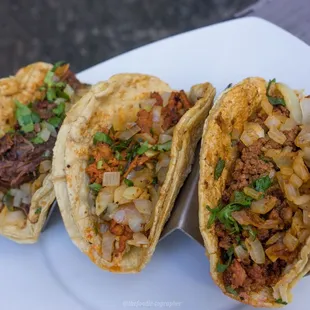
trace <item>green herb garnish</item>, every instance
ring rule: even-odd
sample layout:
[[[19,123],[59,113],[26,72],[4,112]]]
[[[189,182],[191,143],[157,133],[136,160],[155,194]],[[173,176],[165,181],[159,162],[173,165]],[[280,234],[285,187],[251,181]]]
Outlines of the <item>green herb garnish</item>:
[[[275,302],[280,304],[287,305],[288,303],[284,301],[280,298],[278,299],[276,299]]]
[[[95,162],[95,159],[92,155],[88,160],[88,165],[89,165]]]
[[[271,186],[272,182],[269,176],[264,176],[254,181],[253,184],[254,189],[259,192],[264,192]]]
[[[146,142],[143,142],[139,148],[137,150],[137,154],[140,155],[144,154],[149,148],[148,141],[144,141]]]
[[[98,132],[94,135],[93,142],[95,145],[99,142],[103,142],[109,145],[111,145],[113,142],[113,140],[106,134],[102,132]]]
[[[115,153],[115,158],[120,161],[120,160],[124,160],[123,159],[119,151],[116,150]]]
[[[231,287],[232,286],[229,286],[225,287],[227,292],[236,296],[238,296],[238,292]]]
[[[220,158],[219,159],[216,165],[214,172],[214,179],[217,180],[219,179],[222,173],[225,166],[225,160],[224,160]]]
[[[93,183],[89,185],[90,186],[88,187],[94,191],[99,192],[102,187],[102,185],[97,183]]]
[[[172,140],[171,140],[169,141],[168,141],[162,144],[158,144],[153,147],[153,150],[162,152],[166,152],[171,150],[172,142]]]
[[[134,186],[134,183],[130,180],[126,178],[124,180],[125,185],[127,185],[129,187]]]
[[[230,265],[231,264],[234,253],[234,251],[233,247],[230,247],[225,254],[225,255],[227,258],[227,260],[225,264],[217,263],[216,269],[217,267],[217,272],[221,273],[225,271]]]
[[[40,207],[36,209],[35,214],[40,214],[42,210],[42,208]]]
[[[103,165],[104,161],[103,160],[99,160],[96,165],[96,168],[100,170],[101,169],[103,169]]]
[[[279,105],[286,106],[284,99],[276,97],[273,97],[269,95],[270,88],[272,84],[272,83],[276,83],[276,79],[275,78],[271,80],[270,79],[267,86],[266,95],[267,97],[269,102],[274,106]]]
[[[25,132],[30,132],[34,130],[34,123],[37,122],[37,114],[34,114],[28,106],[23,104],[17,100],[15,100],[16,108],[15,115],[18,122],[21,127],[21,130]]]
[[[55,113],[58,116],[62,116],[64,114],[65,110],[65,103],[63,102],[59,104],[58,105],[58,106],[52,110],[54,114]]]
[[[253,241],[255,240],[257,235],[257,231],[249,225],[250,226],[242,226],[243,229],[248,231],[250,236]]]
[[[49,123],[55,127],[55,128],[59,127],[62,121],[62,119],[60,117],[54,116],[50,118],[46,121]]]
[[[127,149],[130,144],[132,140],[133,139],[130,139],[128,140],[121,141],[117,143],[114,143],[112,146],[113,151],[117,151],[120,152],[126,149]]]
[[[35,138],[31,139],[31,142],[35,144],[41,144],[45,142],[40,136],[36,136]]]
[[[152,185],[154,185],[158,184],[158,178],[156,177],[154,177],[152,181]]]
[[[243,192],[235,191],[234,194],[234,202],[235,204],[239,204],[243,206],[250,206],[252,201],[254,199],[248,196],[244,193]]]
[[[51,72],[55,72],[57,68],[62,66],[68,63],[65,61],[59,61],[57,62],[56,62],[51,70]]]

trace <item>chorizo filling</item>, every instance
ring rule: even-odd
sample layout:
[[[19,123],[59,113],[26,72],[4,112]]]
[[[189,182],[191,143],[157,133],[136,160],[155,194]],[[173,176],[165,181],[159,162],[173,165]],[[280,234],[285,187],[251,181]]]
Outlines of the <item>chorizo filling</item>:
[[[309,172],[310,162],[310,128],[306,123],[305,116],[301,120],[300,106],[310,105],[310,98],[292,90],[272,79],[267,86],[267,100],[262,102],[260,109],[251,116],[241,132],[232,131],[232,146],[238,155],[233,166],[220,203],[215,209],[206,206],[211,213],[208,224],[209,229],[214,223],[221,254],[221,261],[217,266],[217,271],[223,274],[223,278],[227,291],[241,297],[248,292],[253,292],[275,285],[281,276],[298,257],[301,248],[310,234],[310,176]],[[219,179],[225,166],[225,160],[220,157],[214,172],[214,178]],[[278,299],[279,304],[286,302]]]
[[[93,138],[93,144],[90,150],[89,163],[86,169],[90,181],[91,197],[94,203],[90,210],[95,219],[96,233],[102,235],[102,256],[106,261],[111,261],[115,258],[119,259],[133,247],[147,247],[149,243],[149,233],[153,223],[155,206],[158,200],[160,190],[165,180],[169,165],[174,127],[191,105],[184,91],[160,94],[155,92],[150,94],[150,98],[140,104],[140,109],[137,114],[135,122],[126,124],[126,131],[116,131],[112,126],[97,132]]]
[[[0,139],[0,212],[6,216],[2,216],[1,224],[13,224],[23,228],[26,219],[28,215],[32,196],[42,185],[44,179],[50,171],[52,164],[53,148],[55,144],[58,131],[65,116],[66,112],[70,106],[70,101],[76,90],[82,86],[75,76],[69,69],[69,65],[63,62],[58,62],[53,67],[46,75],[43,83],[39,90],[42,92],[41,99],[31,103],[24,104],[15,99],[16,108],[15,113],[16,123],[14,127],[3,135]],[[35,212],[38,218],[42,208],[38,208]]]

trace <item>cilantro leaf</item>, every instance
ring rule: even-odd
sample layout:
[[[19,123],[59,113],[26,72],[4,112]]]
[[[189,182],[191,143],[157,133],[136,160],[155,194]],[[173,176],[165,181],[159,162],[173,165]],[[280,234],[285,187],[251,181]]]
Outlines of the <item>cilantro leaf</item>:
[[[168,141],[162,144],[158,144],[153,147],[153,150],[163,152],[170,151],[171,149],[172,144],[172,140],[171,140],[169,141]]]
[[[243,229],[248,231],[250,236],[252,240],[255,240],[257,235],[257,230],[253,228],[249,225],[247,226],[242,226]]]
[[[125,185],[127,185],[129,187],[134,186],[134,183],[130,180],[126,178],[124,180]]]
[[[259,192],[264,192],[271,186],[272,182],[269,176],[264,176],[254,181],[253,184],[254,189]]]
[[[32,132],[34,129],[34,125],[33,123],[29,123],[29,124],[22,126],[21,129],[23,131],[26,133]]]
[[[100,170],[101,169],[103,169],[103,165],[104,161],[103,160],[99,160],[96,165],[96,168]]]
[[[36,209],[35,214],[40,214],[42,210],[42,208],[40,207]]]
[[[236,211],[240,211],[243,207],[242,205],[234,204],[236,203],[232,203],[227,205],[223,208],[220,211],[217,215],[218,220],[223,224],[227,230],[229,230],[234,233],[237,232],[241,231],[240,230],[238,223],[236,221],[232,216],[232,212]]]
[[[102,187],[102,185],[97,183],[93,183],[89,185],[89,188],[96,192],[99,192]]]
[[[116,151],[120,152],[126,149],[127,149],[130,144],[132,140],[133,139],[129,139],[127,140],[121,141],[113,144],[112,147],[113,150]]]
[[[139,148],[137,150],[137,154],[140,155],[144,154],[149,148],[148,141],[144,141],[146,142],[143,142]]]
[[[48,101],[51,102],[55,101],[57,97],[56,92],[54,88],[50,87],[51,88],[48,88],[46,95]]]
[[[154,185],[158,184],[158,178],[156,177],[154,177],[152,181],[152,185]]]
[[[221,273],[225,271],[230,265],[231,264],[234,253],[234,251],[233,247],[230,247],[225,254],[226,257],[228,258],[225,264],[217,263],[217,267],[216,265],[217,272],[220,272]]]
[[[248,196],[244,193],[243,192],[235,191],[234,194],[234,203],[239,204],[245,206],[250,206],[252,201],[254,199]]]
[[[269,80],[266,91],[266,95],[267,97],[269,102],[274,106],[279,105],[286,106],[285,102],[283,98],[273,97],[269,95],[271,85],[274,83],[276,83],[276,79],[275,78],[271,80]]]
[[[31,139],[31,142],[35,144],[41,144],[45,142],[41,137],[37,136],[35,138]]]
[[[55,127],[55,128],[59,127],[62,121],[62,119],[56,116],[54,116],[52,117],[47,120],[48,122],[49,123]]]
[[[57,68],[62,66],[68,63],[65,61],[59,61],[55,63],[51,70],[51,72],[55,72]]]
[[[48,71],[45,76],[44,81],[45,84],[49,87],[51,87],[53,85],[54,81],[53,82],[54,72],[52,71]]]
[[[60,103],[57,107],[52,110],[53,112],[54,113],[58,116],[60,116],[64,114],[65,110],[65,103]]]
[[[119,151],[117,149],[115,152],[115,158],[118,160],[123,160],[123,159]]]
[[[15,100],[16,108],[15,116],[20,126],[22,126],[32,123],[32,116],[31,118],[32,113],[31,109],[26,105],[23,104],[17,100]]]
[[[93,141],[95,145],[99,142],[103,142],[109,145],[111,145],[113,142],[113,140],[106,134],[102,132],[97,132],[94,136]]]
[[[238,296],[238,292],[235,290],[230,286],[227,286],[225,287],[227,292],[236,296]]]
[[[219,159],[216,165],[214,172],[214,179],[217,180],[219,179],[222,173],[225,166],[225,160],[224,160],[220,158]]]
[[[288,303],[284,301],[280,298],[278,299],[276,299],[275,302],[280,304],[287,305]]]
[[[207,228],[209,229],[213,225],[217,218],[217,216],[221,209],[221,206],[219,206],[215,208],[209,208],[211,207],[207,205],[206,207],[211,214],[210,215],[209,220],[208,218]]]

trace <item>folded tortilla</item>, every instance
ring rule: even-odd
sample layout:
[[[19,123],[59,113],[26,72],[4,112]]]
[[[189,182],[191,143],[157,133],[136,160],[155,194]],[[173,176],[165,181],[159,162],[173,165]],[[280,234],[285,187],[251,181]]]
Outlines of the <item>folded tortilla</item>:
[[[81,96],[88,87],[79,83],[73,74],[69,69],[69,65],[60,62],[55,66],[47,63],[37,62],[22,68],[13,76],[0,80],[0,234],[19,243],[34,243],[38,239],[50,207],[55,198],[50,171],[53,145],[59,127],[65,112]],[[63,97],[56,103],[48,102]],[[56,114],[51,110],[57,108]]]
[[[204,125],[200,161],[199,200],[199,215],[200,227],[209,260],[212,278],[226,295],[244,303],[258,307],[279,307],[291,301],[291,288],[309,271],[310,235],[309,223],[303,222],[302,217],[308,208],[299,206],[298,199],[309,199],[303,195],[302,190],[308,186],[309,171],[298,152],[305,146],[295,141],[301,141],[303,132],[296,136],[300,130],[293,127],[303,123],[299,104],[308,100],[301,94],[297,95],[289,88],[283,84],[272,81],[267,82],[261,78],[247,78],[238,84],[224,91],[217,99]],[[241,163],[239,158],[243,148],[252,147],[252,151],[247,153],[251,158],[252,169],[263,169],[264,165],[270,165],[271,169],[262,174],[260,181],[267,181],[267,186],[278,186],[285,196],[284,201],[289,220],[284,222],[281,206],[269,204],[270,192],[271,188],[264,193],[258,189],[255,178],[247,184],[248,188],[237,187],[242,177],[247,182],[246,175],[232,175],[236,168],[236,160],[240,166],[249,163],[245,153]],[[276,283],[262,287],[257,290],[246,289],[244,286],[249,277],[249,269],[256,274],[257,279],[268,274],[259,274],[260,268],[268,260],[271,266],[284,263]],[[220,206],[220,202],[225,199],[224,194],[233,182],[239,192],[230,197],[230,207],[238,212],[229,213],[227,202]],[[268,235],[268,229],[262,230],[263,225],[275,223],[273,219],[278,222],[276,230],[279,234],[272,240],[267,240],[275,231]],[[282,165],[280,151],[283,147],[294,164],[293,169]],[[253,245],[254,241],[263,244],[265,254],[257,258],[249,244]],[[287,196],[287,186],[292,186],[293,179],[301,183],[293,188],[293,194],[299,197]],[[253,199],[258,192],[266,197],[265,204],[261,205]],[[253,236],[249,235],[244,243],[245,228],[252,228]],[[295,167],[298,160],[305,174],[300,178],[300,168]],[[273,211],[262,211],[260,207],[267,207],[267,202]],[[277,247],[283,252],[271,253],[273,246]],[[224,230],[229,232],[226,239],[221,234]],[[261,146],[255,149],[255,143],[262,141]],[[239,256],[235,253],[239,242],[239,248]],[[267,239],[260,233],[267,232]],[[218,213],[226,208],[227,213]],[[294,260],[289,260],[290,255],[294,255]],[[288,251],[287,244],[293,247]],[[249,198],[245,193],[255,196]],[[272,139],[281,139],[276,143]],[[256,155],[262,149],[262,155]],[[249,216],[253,217],[247,224]],[[293,133],[293,139],[288,135]],[[286,143],[291,138],[291,144]],[[283,131],[288,124],[287,131]],[[266,141],[270,141],[267,148]],[[265,199],[259,196],[258,200]],[[250,130],[250,124],[254,130]],[[250,266],[248,260],[250,255]]]
[[[53,180],[57,199],[66,228],[74,244],[92,260],[100,268],[113,272],[129,273],[138,272],[145,266],[152,256],[164,225],[168,218],[172,209],[177,195],[186,177],[190,172],[196,146],[201,136],[203,123],[211,107],[215,91],[211,84],[207,83],[193,86],[187,98],[184,92],[174,92],[166,83],[155,77],[141,74],[119,74],[112,77],[107,81],[98,83],[75,106],[66,117],[55,146],[53,165]],[[163,113],[167,113],[166,123],[155,127],[155,109],[157,114],[157,125],[162,119]],[[158,164],[157,155],[162,157],[158,175],[153,175]],[[111,200],[103,201],[99,199],[109,196],[109,190],[112,195]],[[103,155],[113,151],[114,157],[109,159]],[[166,125],[166,131],[161,136],[161,145],[158,136]],[[98,161],[97,155],[99,150],[104,158]],[[123,144],[128,145],[127,149],[122,148]],[[116,186],[107,186],[105,182]],[[113,179],[107,179],[113,174]],[[174,106],[173,111],[168,109]],[[91,158],[92,153],[96,159]]]

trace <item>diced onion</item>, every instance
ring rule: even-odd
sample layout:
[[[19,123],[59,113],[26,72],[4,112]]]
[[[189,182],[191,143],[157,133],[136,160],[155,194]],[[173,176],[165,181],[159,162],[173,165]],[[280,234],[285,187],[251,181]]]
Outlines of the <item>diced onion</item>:
[[[303,183],[303,182],[296,174],[292,174],[290,177],[289,181],[294,187],[298,189]]]
[[[249,257],[249,253],[241,246],[243,245],[239,245],[234,248],[234,251],[237,257],[242,260],[242,261],[248,259]]]
[[[109,231],[107,231],[102,234],[102,258],[107,261],[111,261],[112,259],[112,253],[114,249],[115,237],[116,236]]]
[[[297,247],[299,243],[298,239],[291,234],[290,232],[286,232],[285,237],[284,235],[283,242],[286,247],[287,247],[290,252],[294,251]]]
[[[155,151],[151,149],[150,149],[144,153],[147,157],[151,158],[154,157],[160,153],[157,151]]]
[[[302,112],[302,124],[306,124],[310,125],[310,99],[309,97],[305,97],[300,100],[300,105]]]
[[[285,180],[284,183],[284,191],[288,200],[293,201],[299,196],[298,190],[291,184]]]
[[[302,157],[301,156],[297,156],[294,161],[293,164],[293,169],[296,175],[302,179],[304,183],[308,181],[310,176],[309,173],[308,169],[305,164]]]
[[[274,161],[279,168],[284,167],[292,167],[293,163],[292,157],[287,154],[284,155],[280,154],[280,155],[273,158]]]
[[[272,127],[279,128],[279,127],[281,124],[280,120],[275,116],[273,115],[269,115],[271,116],[268,116],[264,123],[270,130]]]
[[[273,107],[268,100],[266,96],[265,99],[264,97],[261,103],[262,108],[265,112],[268,115],[272,115],[273,109]]]
[[[252,198],[257,200],[258,199],[261,197],[261,193],[257,191],[252,188],[248,187],[245,187],[243,190],[246,195],[251,197]]]
[[[134,137],[135,140],[139,141],[143,140],[141,141],[146,141],[150,144],[154,145],[156,144],[156,140],[148,133],[138,133],[140,134],[136,134]]]
[[[142,214],[150,215],[152,212],[153,207],[152,206],[152,202],[150,200],[142,199],[137,199],[133,201],[137,210]]]
[[[170,135],[164,134],[160,134],[158,139],[158,143],[161,144],[165,143],[172,140],[172,136]]]
[[[51,136],[56,137],[57,137],[57,132],[54,126],[45,121],[44,120],[41,124],[41,125],[43,129],[46,128],[51,134]]]
[[[154,106],[152,111],[152,115],[153,125],[152,127],[154,131],[154,133],[158,135],[162,133],[163,131],[161,125],[162,127],[162,120],[161,115],[162,107],[160,106]]]
[[[265,214],[269,212],[269,211],[273,209],[277,202],[277,198],[272,196],[273,197],[269,197],[265,198],[255,201],[252,202],[250,207],[252,212],[259,214]]]
[[[137,232],[138,233],[133,233],[133,238],[132,240],[128,240],[127,242],[129,245],[138,246],[148,245],[149,244],[149,240],[148,239],[143,233]]]
[[[303,217],[302,211],[299,208],[295,213],[292,220],[291,231],[292,234],[294,235],[298,235],[299,232],[304,228]]]
[[[264,130],[259,124],[251,122],[247,123],[246,123],[244,127],[244,130],[240,138],[240,139],[246,146],[250,146],[252,144],[257,140],[260,138],[263,138],[265,135]]]
[[[153,172],[147,168],[145,168],[139,171],[135,171],[135,176],[130,178],[133,182],[135,187],[138,187],[144,189],[153,181]]]
[[[13,190],[12,188],[11,193],[13,196],[14,194],[13,205],[15,207],[20,207],[20,206],[25,195],[22,190],[17,189]]]
[[[266,245],[271,245],[275,243],[283,237],[283,233],[278,232],[276,233],[267,240]]]
[[[271,139],[280,144],[283,144],[286,140],[286,136],[280,131],[275,127],[271,127],[269,131],[268,130],[268,135]]]
[[[142,109],[147,110],[145,111],[149,112],[153,109],[152,108],[156,102],[156,99],[154,98],[151,98],[147,99],[142,102],[141,103],[140,105]]]
[[[158,179],[158,183],[161,185],[163,184],[166,178],[167,173],[168,171],[168,167],[164,167],[159,170],[157,175]]]
[[[46,140],[47,142],[49,138],[51,134],[51,133],[47,128],[43,128],[38,134],[38,135],[42,140],[46,142]]]
[[[118,207],[119,205],[116,203],[108,203],[105,213],[103,217],[103,219],[107,221],[111,220],[114,213]]]
[[[124,191],[128,188],[127,187],[126,185],[122,185],[118,187],[117,187],[114,193],[114,202],[120,204],[126,203],[129,202],[127,199],[123,198],[123,195]]]
[[[120,133],[119,137],[117,137],[121,140],[128,140],[140,131],[141,129],[138,125],[134,125],[134,126]]]
[[[270,179],[273,179],[276,173],[277,172],[273,169],[272,169],[269,174],[270,175],[268,175]]]
[[[123,193],[123,196],[125,199],[132,200],[136,199],[142,194],[143,190],[141,188],[133,186],[126,188]]]
[[[300,196],[294,197],[292,201],[295,203],[293,204],[299,205],[297,206],[303,205],[310,202],[310,195],[308,195],[304,194],[306,195],[302,195]]]
[[[303,229],[303,231],[302,229],[298,235],[298,239],[300,243],[304,243],[309,236],[310,236],[310,232],[309,229]]]
[[[163,100],[163,105],[164,107],[168,104],[170,96],[171,96],[171,93],[169,92],[163,92],[162,94],[161,92],[161,96]]]
[[[285,122],[285,123],[282,124],[279,129],[281,130],[279,131],[289,131],[296,127],[297,125],[297,123],[291,118],[287,118]]]
[[[31,199],[30,196],[26,196],[22,198],[22,203],[26,204],[30,204],[31,203]]]
[[[116,186],[120,185],[120,172],[104,172],[103,174],[103,178],[102,185],[105,186]]]
[[[303,222],[306,226],[310,226],[310,213],[309,211],[303,210]]]
[[[71,98],[74,94],[74,90],[68,83],[64,89],[64,93],[66,94]]]
[[[45,160],[41,162],[39,167],[39,171],[41,174],[44,173],[48,172],[52,167],[52,163],[51,160]]]
[[[290,167],[282,166],[280,170],[283,175],[287,176],[291,176],[294,172],[292,168]]]
[[[310,147],[304,147],[303,150],[303,156],[304,160],[310,162]]]
[[[256,238],[253,240],[252,241],[249,237],[245,240],[245,244],[248,251],[252,260],[256,263],[259,264],[264,264],[265,262],[265,253],[262,245],[258,238]]]
[[[298,124],[302,124],[302,113],[299,101],[297,96],[291,88],[290,88],[286,85],[282,83],[276,83],[276,88],[280,91],[284,98],[285,103],[290,112],[290,117],[294,119]]]
[[[21,185],[20,188],[24,193],[26,195],[31,195],[31,184],[29,183],[25,183]],[[0,198],[1,200],[1,196]]]
[[[305,125],[301,127],[303,128],[302,129],[296,138],[294,142],[297,147],[303,148],[307,146],[310,147],[310,127],[309,125]]]
[[[113,201],[113,193],[105,188],[102,188],[99,192],[96,199],[96,215],[99,216],[105,211],[108,205],[108,203],[112,203]]]
[[[169,155],[165,153],[161,153],[158,158],[158,162],[156,164],[156,173],[158,173],[158,171],[162,168],[168,167],[170,162],[170,157]]]

